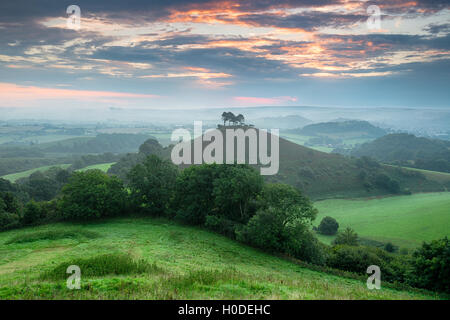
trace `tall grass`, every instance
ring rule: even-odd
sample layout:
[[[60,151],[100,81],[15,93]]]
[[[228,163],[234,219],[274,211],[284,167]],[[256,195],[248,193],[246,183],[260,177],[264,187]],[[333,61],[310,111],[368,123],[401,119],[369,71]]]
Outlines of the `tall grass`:
[[[57,230],[39,231],[28,233],[18,235],[6,241],[5,244],[22,243],[33,242],[43,240],[54,240],[70,238],[73,239],[79,239],[83,238],[92,239],[97,238],[101,235],[96,232],[79,229],[74,229],[70,230]]]
[[[89,258],[80,258],[69,261],[60,264],[53,269],[42,274],[41,273],[41,278],[46,279],[58,280],[67,278],[66,269],[67,271],[68,266],[75,265],[81,268],[81,276],[94,277],[109,275],[124,275],[148,273],[157,273],[162,271],[155,263],[151,264],[144,260],[134,260],[131,256],[124,254],[116,253],[114,254],[108,254],[100,255]]]

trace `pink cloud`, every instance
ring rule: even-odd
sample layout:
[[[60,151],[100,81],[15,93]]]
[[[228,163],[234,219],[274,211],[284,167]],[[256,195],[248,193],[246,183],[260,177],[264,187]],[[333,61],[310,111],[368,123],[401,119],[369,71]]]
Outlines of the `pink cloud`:
[[[284,103],[293,102],[297,102],[297,97],[284,96],[278,97],[267,98],[261,97],[245,97],[239,96],[232,99],[241,105],[279,105]]]
[[[104,91],[82,90],[55,88],[48,88],[32,86],[22,86],[11,83],[0,83],[0,95],[1,97],[0,106],[18,106],[27,104],[28,105],[39,100],[62,100],[89,101],[110,102],[119,99],[146,99],[157,98],[161,96],[149,94],[141,94],[120,92]]]

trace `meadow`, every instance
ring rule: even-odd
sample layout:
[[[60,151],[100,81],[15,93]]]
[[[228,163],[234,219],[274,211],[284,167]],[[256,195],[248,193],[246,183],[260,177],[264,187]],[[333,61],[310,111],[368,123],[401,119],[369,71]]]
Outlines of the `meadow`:
[[[409,195],[359,199],[331,199],[315,202],[315,207],[320,211],[314,224],[318,225],[323,217],[330,216],[337,220],[341,230],[347,227],[353,228],[362,238],[383,242],[391,242],[397,246],[410,249],[420,246],[422,242],[450,236],[450,192],[442,192],[440,193],[425,193]],[[318,235],[319,239],[326,243],[331,243],[335,236]]]
[[[432,299],[441,298],[437,294],[414,291],[401,291],[383,287],[379,290],[368,290],[365,282],[311,270],[287,260],[264,253],[219,235],[193,227],[183,226],[167,220],[137,217],[106,220],[88,224],[77,224],[61,223],[4,232],[0,233],[0,299]],[[81,267],[81,290],[69,290],[66,286],[66,267],[75,263]]]

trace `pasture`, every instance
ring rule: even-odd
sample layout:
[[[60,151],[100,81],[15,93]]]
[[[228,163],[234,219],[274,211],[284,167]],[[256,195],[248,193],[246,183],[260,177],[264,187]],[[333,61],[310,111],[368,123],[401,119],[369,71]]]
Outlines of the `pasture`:
[[[330,216],[337,220],[342,231],[345,227],[352,227],[360,237],[381,242],[391,242],[397,246],[411,249],[420,246],[423,241],[429,241],[450,235],[450,192],[442,192],[440,193],[425,193],[409,195],[360,199],[331,199],[315,202],[315,207],[320,211],[314,225],[318,225],[323,217]],[[335,236],[328,236],[318,235],[319,239],[326,243],[331,243]]]

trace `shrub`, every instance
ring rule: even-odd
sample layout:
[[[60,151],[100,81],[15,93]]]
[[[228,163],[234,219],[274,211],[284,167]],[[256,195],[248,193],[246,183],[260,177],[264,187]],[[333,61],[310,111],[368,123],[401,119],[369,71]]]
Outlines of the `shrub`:
[[[385,244],[384,249],[385,250],[392,253],[397,251],[399,249],[395,246],[390,242],[389,242]]]
[[[97,218],[112,216],[116,215],[124,211],[127,195],[122,183],[118,178],[109,176],[99,170],[90,170],[83,172],[77,172],[73,174],[68,183],[62,190],[63,195],[60,203],[61,213],[64,219],[83,220],[89,220]]]
[[[219,216],[210,215],[206,217],[205,222],[205,227],[210,230],[224,235],[228,237],[233,239],[236,238],[236,229],[242,225],[240,224],[220,216]]]
[[[339,227],[339,225],[337,221],[333,218],[328,216],[325,216],[321,221],[318,227],[318,231],[322,234],[327,235],[332,235],[336,234]]]
[[[333,245],[344,245],[357,246],[358,244],[358,236],[357,234],[354,230],[349,227],[348,227],[342,232],[338,233],[337,237],[333,240]]]

